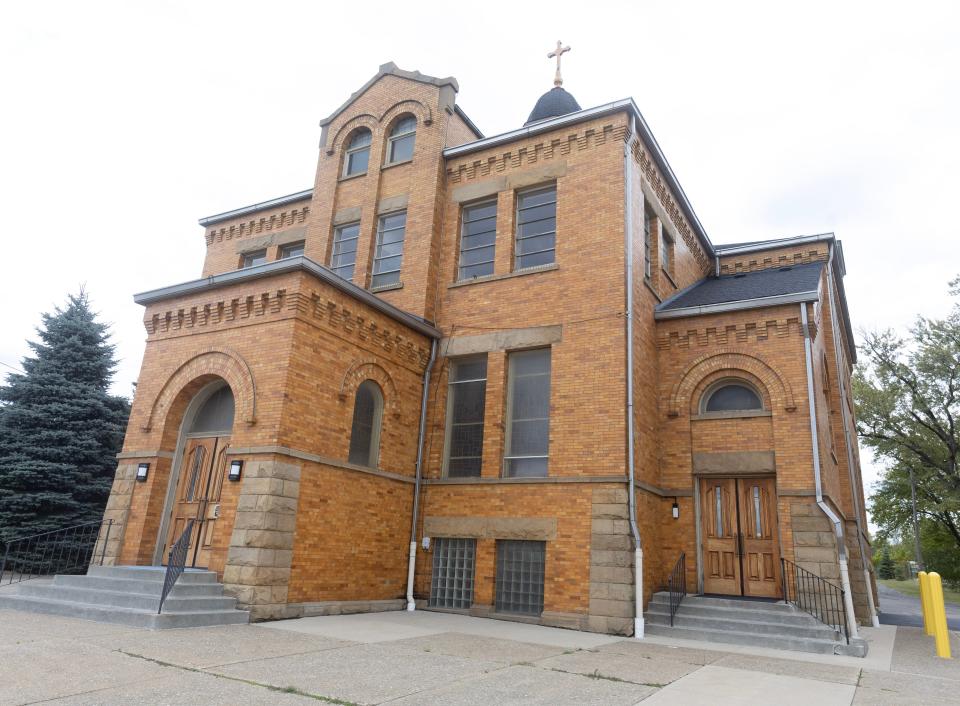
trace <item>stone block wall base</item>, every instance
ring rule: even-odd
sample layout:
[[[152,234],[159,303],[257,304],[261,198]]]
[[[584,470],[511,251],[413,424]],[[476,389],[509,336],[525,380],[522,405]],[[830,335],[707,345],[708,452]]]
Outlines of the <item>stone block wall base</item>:
[[[302,617],[296,604],[279,603],[281,604],[268,604],[248,605],[238,604],[238,608],[250,611],[250,622],[256,622],[287,619]]]
[[[288,604],[290,609],[298,613],[297,617],[308,617],[394,611],[401,611],[405,609],[406,602],[403,598],[386,600],[328,601]]]
[[[634,555],[629,528],[629,516],[628,495],[626,488],[598,488],[593,491],[592,502],[589,615],[579,629],[609,634],[628,635],[633,633],[634,603]]]

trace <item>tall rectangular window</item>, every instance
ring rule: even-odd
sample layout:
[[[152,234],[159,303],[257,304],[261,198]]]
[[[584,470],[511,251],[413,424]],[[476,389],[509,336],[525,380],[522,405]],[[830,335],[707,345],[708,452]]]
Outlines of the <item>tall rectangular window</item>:
[[[334,239],[330,266],[332,271],[339,276],[347,280],[351,280],[353,276],[356,257],[357,244],[360,228],[360,223],[354,223],[337,227],[334,232]]]
[[[494,268],[497,200],[489,201],[464,207],[462,214],[462,226],[458,280],[463,280],[493,274]]]
[[[497,612],[504,612],[531,615],[540,615],[543,611],[545,560],[545,542],[521,540],[498,540],[496,544],[497,548],[497,560],[495,584],[495,608]]]
[[[551,264],[555,261],[556,212],[556,184],[517,193],[517,204],[515,266],[517,270]]]
[[[652,274],[652,258],[651,254],[652,246],[651,240],[652,236],[652,215],[645,207],[644,212],[644,243],[643,247],[644,259],[644,275],[648,280]]]
[[[484,427],[484,415],[487,369],[487,359],[485,355],[480,357],[457,360],[452,363],[449,376],[447,410],[446,471],[447,477],[480,477]]]
[[[471,607],[473,598],[476,546],[476,540],[463,538],[437,538],[434,545],[433,558],[433,569],[431,579],[430,606],[452,609],[465,609]]]
[[[405,235],[406,211],[381,216],[378,223],[377,240],[374,258],[371,288],[376,288],[399,283]]]
[[[547,475],[548,463],[551,353],[549,348],[511,353],[509,357],[506,444],[504,475],[508,477],[543,477]]]
[[[672,256],[673,242],[670,238],[661,221],[660,226],[660,260],[662,269],[672,276]]]

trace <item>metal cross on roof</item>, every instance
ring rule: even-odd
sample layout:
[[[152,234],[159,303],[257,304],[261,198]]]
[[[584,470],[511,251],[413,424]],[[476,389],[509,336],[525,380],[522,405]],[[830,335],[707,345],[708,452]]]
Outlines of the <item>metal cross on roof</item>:
[[[557,64],[554,85],[558,87],[562,85],[563,81],[561,75],[561,58],[563,54],[570,51],[571,47],[568,46],[564,47],[559,39],[558,39],[556,50],[552,51],[548,54],[548,58],[552,58],[556,57],[556,62]]]

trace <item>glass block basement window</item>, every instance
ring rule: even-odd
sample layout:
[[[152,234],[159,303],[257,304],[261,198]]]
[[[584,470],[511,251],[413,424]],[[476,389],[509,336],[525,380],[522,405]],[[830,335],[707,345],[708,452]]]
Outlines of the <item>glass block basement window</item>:
[[[474,582],[475,550],[476,539],[437,538],[434,543],[433,566],[429,606],[434,607],[460,609],[468,608],[472,605]]]
[[[499,540],[497,546],[496,590],[495,607],[497,612],[515,613],[539,616],[543,610],[545,551],[545,543],[537,541]]]

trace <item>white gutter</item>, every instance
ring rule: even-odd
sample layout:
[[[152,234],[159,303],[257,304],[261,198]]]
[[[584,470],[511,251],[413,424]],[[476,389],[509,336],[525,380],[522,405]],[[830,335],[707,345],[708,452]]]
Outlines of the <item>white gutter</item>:
[[[644,636],[643,597],[643,556],[641,538],[636,518],[635,477],[634,390],[633,353],[633,226],[632,195],[633,187],[630,142],[634,133],[634,120],[631,115],[630,126],[630,138],[624,144],[625,212],[626,300],[625,322],[626,350],[626,407],[629,521],[635,549],[635,580],[634,584],[635,602],[634,637],[641,640]]]
[[[831,241],[835,239],[835,233],[827,233],[803,236],[797,236],[771,240],[767,240],[745,245],[735,245],[729,246],[719,245],[715,246],[716,251],[722,256],[732,255],[772,249],[779,247],[785,247],[823,241]]]
[[[426,422],[427,408],[432,367],[436,358],[437,344],[437,339],[433,339],[429,361],[424,372],[419,428],[413,501],[408,564],[407,587],[407,611],[415,611],[414,588],[415,567],[417,546],[416,535],[422,472],[423,451]]]
[[[312,188],[303,191],[262,202],[224,212],[199,219],[199,224],[203,226],[211,225],[220,222],[241,216],[295,202],[312,198],[313,190]]]
[[[837,325],[837,312],[833,276],[833,261],[834,249],[831,243],[827,272],[828,291],[831,315],[831,326],[836,354],[836,361],[838,386],[847,457],[849,480],[857,528],[857,537],[871,621],[873,627],[879,627],[879,621],[875,606],[869,568],[870,564],[867,560],[863,542],[863,531],[859,495],[859,487],[855,480],[853,448],[850,431],[850,420],[846,409],[847,391],[845,377],[846,366],[842,353],[842,346]]]
[[[806,303],[801,303],[800,307],[804,344],[810,424],[816,495],[816,503],[832,523],[837,541],[838,559],[840,570],[841,586],[844,592],[844,603],[846,609],[849,638],[858,638],[857,624],[853,606],[842,521],[823,499],[821,477],[820,453],[818,436],[812,354],[812,344]]]

